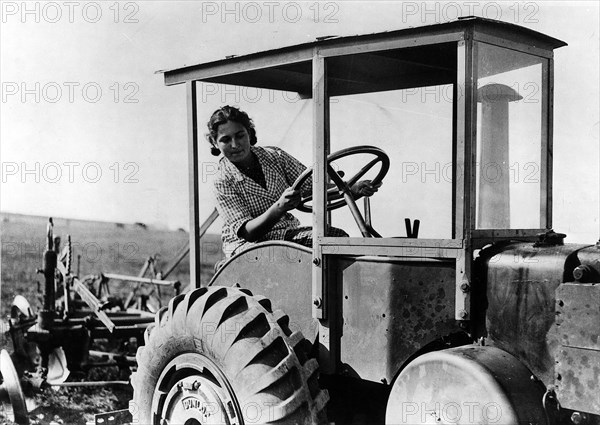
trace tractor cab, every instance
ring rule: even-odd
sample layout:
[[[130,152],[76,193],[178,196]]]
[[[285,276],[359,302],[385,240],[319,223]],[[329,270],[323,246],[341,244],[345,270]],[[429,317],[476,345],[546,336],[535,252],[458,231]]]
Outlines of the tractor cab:
[[[197,368],[185,352],[164,358],[164,371],[149,367],[160,378],[154,383],[138,382],[136,401],[152,407],[152,415],[140,419],[173,418],[180,399],[200,398],[200,392],[177,390],[174,381],[186,386],[192,375],[201,381],[211,369],[214,389],[233,423],[247,401],[277,394],[275,378],[281,384],[295,366],[274,362],[272,370],[252,382],[261,387],[250,398],[245,372],[255,366],[235,363],[231,354],[258,335],[260,350],[270,351],[279,339],[268,338],[275,324],[282,327],[282,352],[318,360],[322,384],[330,391],[329,416],[340,423],[428,423],[445,421],[439,404],[471,402],[500,409],[503,423],[545,423],[557,394],[544,386],[554,384],[567,409],[581,409],[580,395],[595,397],[595,390],[558,385],[553,372],[580,351],[561,355],[554,308],[557,289],[576,265],[598,257],[589,246],[563,246],[561,235],[552,231],[552,130],[553,50],[566,43],[523,27],[482,18],[468,17],[446,23],[361,36],[327,37],[301,44],[163,71],[166,85],[185,84],[187,93],[190,206],[190,252],[192,295],[176,298],[163,319],[183,326],[186,315],[206,316],[214,328],[208,333],[194,320],[189,334],[202,341]],[[312,194],[305,196],[296,214],[313,232],[313,249],[281,241],[261,242],[227,260],[208,283],[200,280],[202,254],[200,213],[210,148],[203,140],[204,124],[214,110],[226,103],[238,104],[254,119],[260,145],[277,144],[310,167],[293,186],[312,180]],[[313,381],[316,368],[302,359],[298,382],[305,378],[310,388],[308,399],[279,398],[274,422],[317,423],[326,400]],[[372,198],[354,199],[348,188],[362,178],[384,183]],[[163,347],[167,337],[160,317],[160,332],[149,339],[151,347]],[[585,290],[592,298],[596,290],[578,285],[563,290],[569,300]],[[496,423],[480,408],[467,423]],[[292,400],[308,410],[306,422],[296,422]],[[350,237],[327,237],[328,225],[343,228]],[[310,354],[299,354],[299,331],[309,342]],[[213,363],[205,363],[204,346],[215,345]],[[191,375],[182,374],[176,361],[181,356]],[[143,358],[149,366],[152,349],[145,349]],[[584,406],[582,411],[595,412],[600,406]],[[155,384],[163,392],[151,395]]]
[[[224,102],[246,100],[248,110],[267,109],[264,128],[257,125],[258,135],[271,132],[273,122],[284,119],[286,106],[293,105],[292,119],[301,123],[281,132],[291,151],[312,166],[313,193],[302,209],[313,213],[306,222],[314,228],[314,246],[310,255],[313,316],[321,320],[327,317],[328,272],[337,259],[369,257],[374,261],[437,261],[451,268],[453,320],[470,320],[470,271],[474,250],[501,240],[534,240],[551,230],[552,74],[553,49],[566,45],[563,41],[511,24],[468,16],[448,23],[361,36],[327,37],[312,42],[164,71],[166,85],[186,84],[188,100],[192,282],[200,287],[199,190],[201,164],[208,150],[201,139],[209,114]],[[356,201],[343,197],[343,183],[354,182],[361,178],[383,180],[382,189],[371,199]],[[351,237],[337,238],[324,236],[327,225],[343,227]],[[221,88],[221,96],[206,96],[217,87]],[[331,180],[339,186],[337,190],[325,190]],[[342,154],[329,161],[327,155],[342,150]],[[288,100],[280,108],[273,99]]]

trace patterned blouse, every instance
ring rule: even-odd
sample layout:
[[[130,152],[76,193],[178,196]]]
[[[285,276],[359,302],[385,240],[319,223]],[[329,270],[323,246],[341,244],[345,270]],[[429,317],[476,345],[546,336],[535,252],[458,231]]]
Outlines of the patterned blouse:
[[[220,158],[219,171],[214,181],[214,192],[217,202],[217,209],[224,222],[222,231],[223,249],[227,257],[231,256],[241,248],[252,244],[238,236],[238,232],[245,223],[262,214],[274,203],[278,200],[284,190],[291,186],[297,178],[306,168],[301,162],[278,147],[264,147],[252,146],[251,149],[258,159],[263,171],[266,182],[266,189],[242,172],[225,157]],[[283,240],[288,229],[298,228],[300,224],[297,218],[288,212],[257,242],[268,240]]]

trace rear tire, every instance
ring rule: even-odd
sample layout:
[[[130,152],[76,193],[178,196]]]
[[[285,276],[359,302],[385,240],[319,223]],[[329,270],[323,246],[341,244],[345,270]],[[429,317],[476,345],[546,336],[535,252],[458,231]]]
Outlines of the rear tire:
[[[250,291],[227,287],[212,287],[198,289],[172,299],[168,306],[158,311],[155,321],[145,332],[145,346],[139,348],[137,353],[138,371],[132,375],[133,397],[130,407],[135,423],[148,424],[267,424],[313,424],[326,422],[324,408],[329,396],[318,386],[318,362],[306,355],[310,345],[300,332],[293,333],[288,329],[289,317],[280,311],[273,312],[269,299],[251,295]]]

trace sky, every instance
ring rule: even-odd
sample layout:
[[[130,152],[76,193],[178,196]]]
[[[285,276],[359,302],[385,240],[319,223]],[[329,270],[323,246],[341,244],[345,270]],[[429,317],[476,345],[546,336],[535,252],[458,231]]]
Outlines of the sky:
[[[599,3],[595,1],[461,2],[333,2],[102,1],[37,2],[1,1],[0,44],[0,79],[2,86],[0,109],[0,160],[2,164],[0,211],[6,212],[118,222],[141,222],[174,228],[188,228],[188,193],[186,99],[184,86],[165,87],[161,70],[311,41],[323,36],[365,34],[449,21],[464,15],[475,15],[521,25],[568,42],[568,46],[555,50],[554,141],[554,230],[567,233],[569,242],[595,243],[600,235],[599,70]],[[238,104],[252,109],[261,143],[285,147],[302,160],[310,159],[310,146],[290,142],[310,126],[310,108],[305,102],[281,98],[281,93],[262,94],[260,106],[255,106],[256,93],[205,85],[200,88],[201,126],[208,118],[207,114],[224,103]],[[208,180],[203,173],[201,215],[206,218],[214,206]],[[202,149],[204,171],[209,175],[216,160]],[[382,194],[379,203],[391,205],[395,198]],[[282,116],[274,119],[273,108]]]

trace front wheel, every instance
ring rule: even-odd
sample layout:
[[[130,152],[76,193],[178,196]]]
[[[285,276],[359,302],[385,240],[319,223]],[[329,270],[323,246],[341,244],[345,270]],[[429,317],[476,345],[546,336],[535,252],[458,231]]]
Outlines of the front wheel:
[[[324,407],[328,399],[327,393],[319,389],[317,361],[306,356],[310,343],[298,332],[293,333],[288,329],[289,318],[280,311],[273,312],[269,299],[253,296],[249,291],[226,287],[211,287],[198,289],[172,299],[168,306],[158,311],[154,326],[149,327],[145,335],[145,346],[139,348],[137,353],[138,369],[132,376],[134,395],[130,407],[135,423],[148,424],[184,424],[188,425],[209,424],[317,424],[325,421]]]

